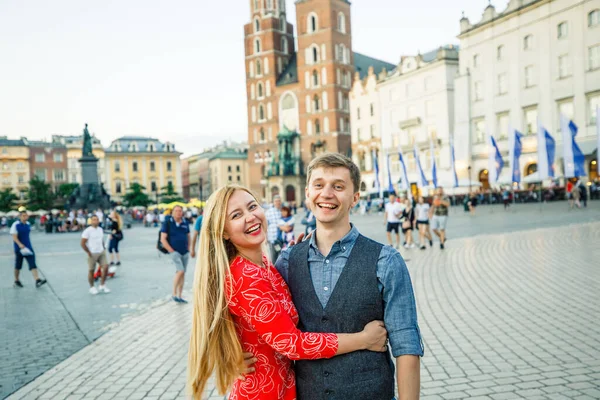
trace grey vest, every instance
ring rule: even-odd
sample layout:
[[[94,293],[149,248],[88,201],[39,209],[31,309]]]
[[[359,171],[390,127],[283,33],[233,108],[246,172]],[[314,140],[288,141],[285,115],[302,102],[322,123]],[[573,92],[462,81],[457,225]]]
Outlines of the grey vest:
[[[318,299],[311,278],[308,265],[309,240],[293,247],[290,254],[288,284],[300,318],[299,329],[306,332],[354,333],[362,331],[365,325],[374,320],[383,320],[384,308],[382,296],[379,291],[376,271],[378,258],[383,245],[360,235],[352,250],[347,263],[324,310]],[[394,398],[394,370],[389,352],[381,353],[366,351],[357,351],[328,359],[297,361],[295,365],[298,400],[317,400],[324,399],[347,400],[390,400]]]

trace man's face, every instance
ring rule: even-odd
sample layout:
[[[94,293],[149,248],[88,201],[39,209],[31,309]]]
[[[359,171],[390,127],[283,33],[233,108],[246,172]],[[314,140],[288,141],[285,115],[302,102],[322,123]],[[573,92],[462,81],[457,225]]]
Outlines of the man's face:
[[[350,209],[356,205],[359,200],[360,192],[355,192],[349,170],[342,167],[335,168],[318,168],[312,171],[311,177],[305,190],[307,201],[308,201],[317,221],[323,224],[334,225],[340,223],[344,224],[349,223],[349,215]]]
[[[180,207],[175,207],[172,212],[172,215],[174,219],[179,220],[182,218],[183,212],[182,208]]]
[[[27,222],[29,218],[27,213],[21,213],[20,216],[20,220],[22,223],[26,223]]]
[[[443,194],[443,190],[442,188],[438,188],[436,191],[436,194],[441,197]]]
[[[92,216],[91,221],[91,225],[95,228],[99,226],[99,218],[96,216]]]
[[[389,198],[389,202],[393,204],[394,202],[395,204],[396,199],[395,195],[390,195]]]
[[[282,203],[281,198],[278,197],[273,200],[273,204],[275,208],[280,209],[281,209],[282,205]]]

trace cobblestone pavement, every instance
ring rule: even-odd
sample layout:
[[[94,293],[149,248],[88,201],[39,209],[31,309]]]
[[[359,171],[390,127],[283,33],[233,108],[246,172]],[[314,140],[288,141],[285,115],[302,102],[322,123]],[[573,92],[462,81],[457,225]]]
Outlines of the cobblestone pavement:
[[[486,234],[458,239],[460,223],[484,225],[502,211],[481,208],[475,218],[454,212],[455,225],[447,249],[403,250],[413,279],[426,354],[422,361],[422,399],[519,399],[600,399],[600,309],[598,301],[600,290],[599,247],[600,221],[515,232],[495,234]],[[131,313],[110,331],[15,393],[10,399],[81,398],[180,399],[183,395],[191,307],[157,300],[143,313]],[[566,212],[561,208],[558,212],[520,211],[504,214],[515,217],[516,225],[533,227],[550,220],[561,220]],[[382,216],[353,218],[361,231],[382,241]],[[597,209],[569,212],[568,223],[597,219]],[[206,394],[207,398],[220,398],[211,385]],[[37,290],[29,296],[40,296]]]

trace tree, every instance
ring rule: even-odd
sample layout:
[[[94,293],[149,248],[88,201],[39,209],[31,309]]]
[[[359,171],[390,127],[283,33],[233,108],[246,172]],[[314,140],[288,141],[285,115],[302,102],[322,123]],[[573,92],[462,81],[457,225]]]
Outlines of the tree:
[[[128,207],[140,206],[147,207],[151,202],[149,196],[144,192],[146,188],[138,183],[132,183],[129,188],[127,192],[124,196],[124,204]]]
[[[51,208],[53,204],[54,198],[51,188],[51,185],[43,180],[40,180],[36,175],[29,181],[29,187],[27,196],[28,198],[28,208],[31,210],[46,209],[46,210]]]
[[[10,188],[8,188],[1,191],[0,192],[0,211],[9,211],[11,210],[14,203],[18,198],[18,196],[14,194]]]
[[[59,198],[63,199],[67,199],[72,195],[75,190],[75,189],[79,187],[79,183],[62,183],[64,184],[60,184],[56,190],[56,196]]]
[[[169,182],[168,185],[161,188],[162,191],[160,195],[161,201],[163,203],[170,203],[179,201],[184,202],[185,200],[183,197],[179,196],[179,194],[175,191],[173,186],[171,182]]]

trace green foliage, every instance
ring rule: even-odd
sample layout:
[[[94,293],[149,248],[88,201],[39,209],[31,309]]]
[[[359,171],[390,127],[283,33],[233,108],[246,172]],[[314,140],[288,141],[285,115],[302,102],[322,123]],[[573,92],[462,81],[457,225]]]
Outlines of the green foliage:
[[[145,187],[137,183],[132,183],[126,194],[124,196],[124,205],[128,207],[141,206],[147,207],[151,202],[151,201],[148,195],[144,192],[146,189]]]
[[[174,189],[173,185],[169,181],[169,184],[161,189],[162,191],[160,195],[161,202],[167,204],[173,202],[185,202],[185,199],[178,194]]]
[[[40,209],[48,209],[52,208],[54,201],[54,197],[53,193],[51,189],[51,185],[43,180],[40,180],[36,175],[29,181],[29,187],[27,195],[28,199],[28,204],[27,209],[34,211]]]
[[[66,199],[68,199],[75,190],[80,185],[77,183],[62,183],[64,184],[60,184],[56,190],[56,194],[57,198]]]
[[[18,196],[14,194],[10,188],[8,188],[1,191],[0,192],[0,211],[10,211],[14,205],[14,203],[18,198]]]

